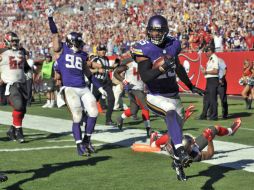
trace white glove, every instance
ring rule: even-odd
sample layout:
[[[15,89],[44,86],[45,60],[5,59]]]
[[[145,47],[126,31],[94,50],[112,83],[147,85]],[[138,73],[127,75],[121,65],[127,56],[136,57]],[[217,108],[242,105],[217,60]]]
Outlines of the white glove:
[[[48,17],[53,17],[53,15],[55,11],[54,7],[53,6],[49,6],[47,10],[46,8],[45,14],[46,13]]]
[[[100,87],[98,90],[102,95],[103,97],[107,97],[107,92],[102,88],[104,87]]]

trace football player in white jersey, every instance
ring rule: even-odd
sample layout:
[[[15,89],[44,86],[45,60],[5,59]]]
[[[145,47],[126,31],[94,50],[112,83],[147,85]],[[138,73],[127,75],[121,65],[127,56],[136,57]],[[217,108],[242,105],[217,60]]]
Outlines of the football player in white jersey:
[[[140,76],[138,72],[138,66],[136,62],[132,59],[130,54],[129,53],[129,58],[127,58],[123,60],[123,64],[116,68],[114,72],[114,77],[123,83],[124,87],[127,88],[129,96],[130,102],[130,108],[126,109],[117,119],[117,125],[120,130],[122,130],[123,120],[126,118],[136,114],[138,112],[139,108],[142,109],[142,116],[146,129],[147,133],[147,137],[150,137],[151,131],[150,120],[150,116],[149,111],[146,105],[145,99],[146,95],[144,92],[144,84],[140,77]],[[124,72],[124,78],[122,74],[122,73]]]
[[[24,137],[22,127],[22,123],[26,110],[27,99],[28,97],[26,84],[25,71],[28,71],[29,67],[27,63],[25,50],[19,47],[19,39],[16,33],[12,32],[6,33],[4,38],[5,42],[6,48],[2,49],[0,53],[0,83],[6,85],[6,89],[5,94],[8,97],[9,101],[13,108],[12,117],[13,117],[13,121],[11,126],[6,135],[12,140],[17,140],[21,143],[24,142]]]

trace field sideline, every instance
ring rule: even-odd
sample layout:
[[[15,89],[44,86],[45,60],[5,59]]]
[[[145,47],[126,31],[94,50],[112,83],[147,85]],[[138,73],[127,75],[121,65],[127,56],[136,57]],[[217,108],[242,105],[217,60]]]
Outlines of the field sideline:
[[[69,115],[65,108],[61,109],[45,110],[40,108],[41,104],[36,104],[29,108],[24,123],[26,138],[28,142],[21,145],[16,142],[8,142],[5,133],[10,122],[11,118],[10,108],[4,107],[0,113],[1,117],[0,136],[0,170],[6,173],[9,177],[9,181],[5,183],[0,183],[0,189],[14,190],[19,189],[29,190],[60,189],[130,189],[182,189],[186,188],[195,190],[198,189],[214,189],[225,190],[230,189],[253,190],[254,181],[254,163],[253,154],[254,143],[252,139],[254,134],[253,124],[253,110],[239,112],[243,105],[241,100],[230,100],[230,119],[216,122],[204,121],[200,122],[194,118],[200,113],[195,112],[193,117],[186,124],[184,131],[192,134],[197,135],[206,127],[212,124],[219,123],[225,126],[229,126],[235,117],[240,116],[243,121],[243,125],[234,137],[218,137],[215,141],[215,149],[216,153],[213,159],[205,162],[193,164],[190,168],[186,169],[186,174],[190,180],[184,183],[177,181],[174,171],[170,167],[170,161],[167,155],[161,155],[150,153],[134,153],[129,147],[133,142],[148,143],[142,121],[133,121],[130,119],[126,120],[123,132],[118,131],[118,129],[113,127],[102,125],[104,121],[104,117],[100,116],[93,139],[95,145],[98,152],[89,158],[77,156],[75,145],[72,138],[70,129],[71,123]],[[183,97],[184,105],[194,104],[199,111],[202,104],[201,98]],[[165,130],[162,119],[151,116],[153,128],[163,133]],[[122,112],[114,112],[114,119]]]

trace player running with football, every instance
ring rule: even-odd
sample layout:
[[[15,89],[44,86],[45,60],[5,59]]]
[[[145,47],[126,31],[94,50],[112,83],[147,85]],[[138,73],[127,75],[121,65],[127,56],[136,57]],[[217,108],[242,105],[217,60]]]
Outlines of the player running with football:
[[[131,55],[127,59],[123,60],[123,64],[122,64],[115,69],[114,73],[114,77],[123,83],[125,89],[126,88],[127,88],[130,101],[130,108],[126,109],[117,119],[117,125],[120,130],[122,130],[122,127],[124,119],[133,115],[137,114],[139,107],[142,111],[142,116],[146,129],[147,133],[147,137],[151,137],[150,136],[152,130],[150,124],[150,117],[149,110],[146,105],[145,99],[146,95],[144,91],[144,87],[145,85],[141,79],[140,80],[140,76],[138,72],[137,64],[133,59],[132,60]]]
[[[54,7],[49,7],[46,11],[48,18],[50,30],[53,36],[53,48],[55,53],[59,54],[59,57],[55,63],[54,68],[55,68],[56,76],[55,74],[57,80],[61,80],[62,85],[61,89],[64,93],[66,103],[72,115],[73,122],[72,126],[72,130],[75,141],[77,146],[77,150],[79,155],[89,155],[95,151],[91,143],[91,136],[94,130],[95,125],[98,114],[98,111],[95,97],[93,95],[86,84],[84,74],[89,80],[99,91],[102,95],[107,96],[107,94],[93,75],[88,67],[86,62],[88,56],[86,52],[82,51],[84,43],[82,40],[82,33],[74,32],[69,33],[66,37],[66,42],[61,42],[60,36],[58,32],[57,27],[53,19]],[[80,125],[84,118],[84,116],[86,121],[85,134],[83,139]],[[83,110],[86,114],[86,118],[84,115]]]
[[[184,115],[183,114],[184,110],[180,99],[178,85],[176,79],[176,74],[193,93],[203,94],[203,90],[199,89],[192,85],[183,66],[180,63],[178,56],[181,50],[180,40],[167,36],[169,31],[167,19],[160,15],[155,15],[149,19],[147,27],[147,34],[148,40],[142,40],[135,44],[131,49],[134,59],[138,64],[138,69],[142,80],[147,85],[148,91],[146,98],[146,102],[149,109],[164,118],[168,129],[168,133],[171,137],[172,145],[174,148],[174,156],[183,167],[187,167],[192,162],[192,158],[187,153],[182,143],[182,133],[183,119]]]

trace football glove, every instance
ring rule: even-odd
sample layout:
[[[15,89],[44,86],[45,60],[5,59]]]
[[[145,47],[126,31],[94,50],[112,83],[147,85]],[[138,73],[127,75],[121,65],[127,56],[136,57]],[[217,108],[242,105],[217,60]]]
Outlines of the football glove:
[[[208,141],[209,142],[213,140],[213,133],[211,129],[210,128],[206,128],[203,132],[203,135]]]
[[[104,87],[100,87],[98,90],[102,95],[103,97],[107,97],[107,92],[102,88]]]
[[[49,6],[47,10],[46,8],[45,14],[46,13],[48,17],[53,17],[53,15],[55,11],[54,7],[53,6]]]
[[[196,93],[200,95],[201,96],[203,96],[205,93],[205,91],[201,89],[194,86],[192,86],[190,90],[193,92],[191,93]]]
[[[170,71],[175,69],[176,68],[175,59],[174,57],[166,57],[165,55],[164,59],[164,63],[161,67],[166,71]]]

